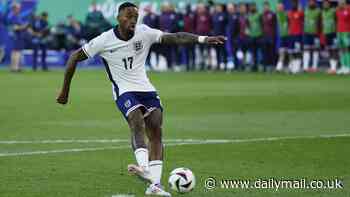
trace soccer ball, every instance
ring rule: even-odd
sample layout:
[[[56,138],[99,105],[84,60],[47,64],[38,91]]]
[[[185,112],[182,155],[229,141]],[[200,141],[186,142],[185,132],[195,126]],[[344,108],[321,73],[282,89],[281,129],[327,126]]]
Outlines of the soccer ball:
[[[180,193],[185,193],[189,192],[193,190],[195,186],[195,177],[191,170],[187,168],[178,168],[174,170],[170,173],[170,175],[169,180],[168,180],[170,188]]]

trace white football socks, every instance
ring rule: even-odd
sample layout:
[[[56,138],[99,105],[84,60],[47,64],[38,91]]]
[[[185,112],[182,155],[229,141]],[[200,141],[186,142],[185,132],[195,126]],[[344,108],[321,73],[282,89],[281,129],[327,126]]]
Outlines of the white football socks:
[[[295,67],[296,73],[299,73],[301,70],[301,59],[296,59],[295,62]]]
[[[313,67],[311,68],[316,69],[318,68],[319,58],[319,52],[315,51],[313,53]]]
[[[276,70],[278,71],[282,71],[283,69],[283,65],[285,57],[285,56],[282,52],[279,56],[278,64],[277,65]]]
[[[306,70],[304,71],[308,70],[309,66],[309,62],[310,62],[311,55],[309,51],[304,51],[303,54],[303,70]]]
[[[147,171],[149,171],[149,153],[148,149],[143,148],[139,148],[137,149],[136,149],[134,153],[137,161],[138,165],[143,168]]]
[[[162,169],[163,161],[159,160],[154,160],[149,162],[149,171],[150,169],[151,179],[153,184],[159,184],[161,183]]]
[[[331,70],[336,70],[337,68],[337,61],[335,59],[331,59],[330,62]]]

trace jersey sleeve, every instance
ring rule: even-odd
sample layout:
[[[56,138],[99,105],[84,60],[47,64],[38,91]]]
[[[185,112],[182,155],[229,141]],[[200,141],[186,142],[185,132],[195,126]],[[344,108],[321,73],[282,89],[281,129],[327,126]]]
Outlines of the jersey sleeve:
[[[163,34],[164,33],[160,30],[151,28],[146,25],[143,26],[143,27],[147,36],[153,45],[153,43],[159,43],[161,42],[161,38]]]
[[[105,33],[104,33],[100,35],[88,42],[87,44],[83,45],[82,49],[86,55],[90,58],[94,57],[96,55],[100,54],[104,49],[106,38],[106,37]]]

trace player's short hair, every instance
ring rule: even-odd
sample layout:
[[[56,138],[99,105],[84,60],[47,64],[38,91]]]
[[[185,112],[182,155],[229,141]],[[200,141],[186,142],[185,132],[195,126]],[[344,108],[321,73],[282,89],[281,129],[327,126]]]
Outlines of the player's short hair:
[[[119,6],[118,11],[118,13],[122,13],[120,12],[127,8],[132,7],[136,8],[138,7],[134,4],[130,2],[127,2],[123,3]]]

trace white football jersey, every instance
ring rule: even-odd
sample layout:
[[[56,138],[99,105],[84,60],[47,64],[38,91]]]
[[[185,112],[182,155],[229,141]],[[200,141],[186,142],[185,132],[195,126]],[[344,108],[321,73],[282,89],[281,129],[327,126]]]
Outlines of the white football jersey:
[[[146,71],[145,64],[151,45],[160,41],[163,33],[159,30],[153,29],[143,24],[136,26],[134,35],[129,41],[124,41],[118,38],[118,30],[115,28],[103,33],[86,44],[82,48],[88,57],[92,57],[98,55],[102,57],[109,77],[113,85],[114,94],[115,100],[119,96],[126,92],[151,92],[156,90],[147,76]]]

